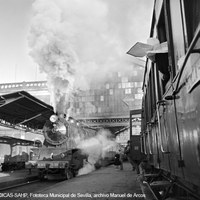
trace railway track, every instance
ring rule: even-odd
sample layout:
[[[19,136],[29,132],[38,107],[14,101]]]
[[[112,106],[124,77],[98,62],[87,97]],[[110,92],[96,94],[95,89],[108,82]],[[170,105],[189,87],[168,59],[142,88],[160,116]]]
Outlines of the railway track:
[[[14,195],[14,193],[17,197],[17,194],[27,194],[27,195],[31,193],[35,193],[47,188],[48,188],[64,180],[51,180],[41,181],[39,179],[35,180],[21,183],[15,185],[9,186],[5,188],[0,189],[0,197],[1,195],[1,194],[5,194],[6,197],[9,194]]]
[[[0,192],[2,192],[15,188],[24,186],[30,184],[36,183],[40,181],[38,178],[37,180],[27,181],[19,183],[13,185],[7,186],[3,188],[0,188]]]

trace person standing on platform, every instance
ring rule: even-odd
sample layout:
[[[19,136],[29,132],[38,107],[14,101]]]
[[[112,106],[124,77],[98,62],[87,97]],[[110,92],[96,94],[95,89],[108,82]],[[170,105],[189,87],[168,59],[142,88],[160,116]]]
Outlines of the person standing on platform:
[[[120,170],[123,170],[123,153],[121,149],[119,149],[119,153],[120,157],[119,158],[121,163],[120,166]]]
[[[123,171],[123,156],[122,151],[120,148],[119,150],[115,155],[115,157],[114,166],[115,164],[117,169],[119,165],[121,171],[122,169]]]
[[[130,140],[127,141],[127,146],[125,147],[124,152],[126,155],[129,162],[132,166],[132,170],[135,171],[136,169],[136,171],[139,175],[139,168],[137,163],[132,160],[131,155],[131,151]]]

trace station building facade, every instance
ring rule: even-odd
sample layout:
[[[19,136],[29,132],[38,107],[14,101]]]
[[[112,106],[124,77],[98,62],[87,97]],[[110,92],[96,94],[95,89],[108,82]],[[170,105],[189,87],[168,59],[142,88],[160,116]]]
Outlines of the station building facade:
[[[106,128],[110,128],[113,134],[115,134],[118,141],[124,143],[130,138],[129,131],[129,114],[130,110],[141,109],[142,97],[142,82],[144,71],[144,63],[137,64],[132,64],[132,68],[126,71],[118,72],[118,71],[105,74],[104,81],[99,82],[99,81],[91,83],[89,89],[85,90],[81,90],[74,92],[73,97],[70,102],[71,112],[72,117],[94,127],[102,126]],[[10,83],[0,84],[0,94],[4,94],[22,90],[24,90],[28,92],[32,95],[48,104],[51,104],[50,99],[50,95],[46,81],[36,81],[34,82],[28,82]],[[136,115],[134,119],[132,130],[133,134],[140,134],[140,115]]]

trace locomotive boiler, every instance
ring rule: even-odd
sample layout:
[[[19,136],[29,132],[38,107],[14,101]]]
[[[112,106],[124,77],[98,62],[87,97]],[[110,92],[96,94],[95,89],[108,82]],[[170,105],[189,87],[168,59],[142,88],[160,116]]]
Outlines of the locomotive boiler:
[[[35,163],[34,163],[39,172],[39,177],[41,180],[57,175],[55,176],[65,177],[65,179],[69,179],[77,175],[79,169],[81,169],[87,160],[87,156],[82,153],[77,147],[78,142],[94,135],[95,131],[91,129],[87,129],[82,127],[73,119],[66,120],[66,118],[62,116],[52,115],[49,120],[47,120],[43,128],[43,132],[45,139],[42,147],[37,149],[33,149]]]
[[[150,34],[149,44],[137,43],[128,53],[134,56],[145,56],[147,57],[144,75],[143,88],[141,136],[141,142],[142,152],[146,155],[146,159],[141,166],[149,166],[149,174],[144,174],[145,182],[154,194],[154,199],[182,199],[187,200],[196,199],[200,199],[200,105],[199,101],[200,97],[200,18],[200,1],[175,0],[171,1],[167,0],[155,0]]]

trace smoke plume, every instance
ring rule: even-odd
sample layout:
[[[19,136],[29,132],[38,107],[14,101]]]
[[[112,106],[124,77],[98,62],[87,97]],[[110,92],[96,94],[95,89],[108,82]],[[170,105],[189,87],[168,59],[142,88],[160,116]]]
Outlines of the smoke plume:
[[[115,1],[111,0],[107,1],[103,0],[35,0],[33,4],[33,15],[30,33],[28,38],[30,50],[30,54],[40,67],[40,71],[47,74],[48,86],[51,93],[51,102],[56,112],[66,113],[66,109],[70,108],[69,100],[73,98],[73,92],[77,89],[86,90],[93,81],[100,82],[104,79],[105,75],[114,70],[119,71],[130,67],[132,63],[125,57],[125,53],[133,43],[130,39],[136,39],[133,28],[133,23],[136,21],[134,16],[138,9],[141,15],[147,12],[138,7],[136,10],[134,2],[138,4],[138,0],[128,0],[124,1],[120,0]],[[141,19],[139,22],[142,28],[141,23]],[[145,0],[145,5],[148,5]]]
[[[78,148],[80,148],[84,154],[88,155],[88,159],[83,168],[80,169],[78,175],[81,175],[89,173],[94,170],[95,170],[95,164],[97,164],[99,160],[105,157],[107,152],[117,146],[117,143],[111,138],[112,134],[107,130],[103,129],[99,131],[95,137],[87,139],[82,141],[78,144]]]

